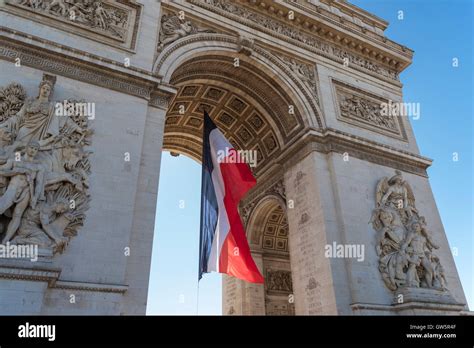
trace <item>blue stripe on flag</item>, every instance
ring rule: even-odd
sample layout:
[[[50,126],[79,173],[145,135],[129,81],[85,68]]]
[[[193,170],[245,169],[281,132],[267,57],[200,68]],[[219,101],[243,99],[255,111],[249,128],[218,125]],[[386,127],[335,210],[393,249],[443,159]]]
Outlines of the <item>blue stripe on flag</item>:
[[[199,276],[200,280],[203,273],[208,273],[208,261],[210,256],[213,239],[215,234],[218,216],[218,206],[214,187],[211,176],[214,168],[212,161],[210,146],[210,134],[213,129],[217,128],[207,113],[205,111],[204,116],[203,145],[202,160],[202,175],[201,198],[201,211],[200,234]]]

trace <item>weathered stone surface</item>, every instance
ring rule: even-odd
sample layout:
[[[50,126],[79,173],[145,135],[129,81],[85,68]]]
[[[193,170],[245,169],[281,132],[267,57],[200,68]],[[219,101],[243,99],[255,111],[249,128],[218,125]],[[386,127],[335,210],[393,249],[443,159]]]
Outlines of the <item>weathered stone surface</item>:
[[[145,314],[161,154],[162,149],[201,160],[202,110],[206,110],[237,149],[256,151],[257,166],[252,169],[259,182],[242,202],[241,211],[253,256],[267,283],[263,285],[249,284],[233,278],[223,277],[223,315],[411,314],[457,314],[465,308],[465,298],[425,171],[432,161],[420,155],[408,118],[383,116],[376,104],[403,100],[398,76],[411,62],[413,51],[383,36],[388,23],[343,1],[291,1],[294,18],[290,19],[287,1],[260,0],[251,2],[222,0],[80,2],[9,0],[0,9],[0,182],[0,222],[3,241],[40,245],[45,253],[36,265],[26,260],[0,260],[0,314]],[[93,103],[96,117],[81,123],[78,118],[50,117],[56,102],[68,101]],[[417,227],[406,219],[399,239],[393,240],[393,224],[380,211],[389,208],[418,219]],[[364,246],[362,258],[327,256],[326,245]],[[46,146],[61,143],[66,137],[66,145],[77,149],[64,152],[55,167],[43,167],[54,151]],[[399,278],[392,277],[391,262],[385,260],[394,250],[403,249],[407,258],[394,258],[393,266],[403,263]],[[63,204],[71,195],[85,203],[66,210]],[[389,179],[398,169],[406,184]],[[18,146],[22,166],[13,162]],[[401,194],[403,208],[393,208]],[[429,256],[433,270],[421,260]],[[73,226],[61,224],[59,218],[73,222]],[[8,211],[20,206],[15,216]],[[43,81],[39,97],[37,85]]]

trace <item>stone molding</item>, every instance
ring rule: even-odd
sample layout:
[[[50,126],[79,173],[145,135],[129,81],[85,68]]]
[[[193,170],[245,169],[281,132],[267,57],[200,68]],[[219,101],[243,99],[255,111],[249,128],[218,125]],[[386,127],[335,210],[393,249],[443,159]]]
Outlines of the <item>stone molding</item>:
[[[394,312],[400,314],[405,314],[402,312],[407,311],[406,315],[413,315],[413,310],[421,310],[432,311],[431,314],[438,312],[441,314],[445,315],[447,313],[441,313],[446,311],[455,313],[456,312],[461,312],[465,310],[465,306],[461,304],[440,304],[436,303],[416,302],[410,302],[401,304],[393,305],[379,305],[367,303],[357,303],[351,304],[352,311],[356,313],[359,312],[370,311],[390,312]],[[385,313],[381,313],[382,316]]]
[[[407,58],[411,59],[413,55],[413,51],[405,46],[389,39],[382,33],[387,27],[389,23],[369,13],[362,9],[347,2],[335,1],[330,1],[330,7],[338,9],[338,15],[330,9],[328,5],[321,3],[319,5],[313,4],[305,0],[282,0],[287,6],[298,9],[302,12],[340,27],[354,34],[394,52]],[[352,22],[348,17],[358,18]],[[305,24],[304,19],[298,22]],[[360,20],[361,24],[356,22]]]
[[[326,154],[333,153],[337,153],[342,156],[346,152],[350,156],[373,163],[389,167],[424,177],[428,177],[426,170],[433,162],[428,158],[360,137],[330,128],[328,128],[322,131],[317,129],[306,129],[295,136],[296,140],[285,149],[268,167],[262,168],[262,173],[266,173],[261,179],[276,177],[281,177],[286,169],[290,168],[312,152],[318,152]]]
[[[43,268],[34,266],[34,267],[21,266],[3,265],[3,263],[0,267],[0,278],[17,280],[36,281],[47,282],[49,287],[53,287],[60,275],[61,271],[60,269],[52,268]]]
[[[112,69],[119,66],[120,63],[96,57],[100,61],[111,65],[112,67],[105,67],[92,62],[88,62],[65,54],[38,47],[3,35],[3,33],[8,35],[13,33],[6,28],[0,26],[0,59],[14,63],[18,57],[22,65],[33,68],[56,75],[62,76],[134,96],[147,100],[154,106],[163,107],[166,103],[158,98],[160,94],[159,90],[168,89],[166,85],[158,86],[160,81],[143,70],[130,67],[123,71]],[[84,57],[89,57],[90,55],[84,52],[74,52],[80,54]],[[46,41],[38,38],[33,38],[33,41]],[[21,35],[21,33],[14,32],[15,35]],[[131,70],[127,74],[127,69]]]
[[[241,204],[241,215],[244,227],[246,226],[255,208],[261,201],[267,197],[272,196],[279,198],[280,201],[286,205],[286,191],[283,179],[281,176],[278,180],[267,183],[267,181],[263,181],[246,195],[243,200]]]
[[[286,77],[290,79],[297,87],[299,92],[301,92],[305,99],[311,107],[311,108],[316,118],[317,125],[322,128],[323,124],[321,111],[318,105],[318,98],[314,96],[315,91],[307,80],[311,78],[310,76],[303,78],[299,75],[295,74],[293,70],[281,59],[276,55],[260,45],[257,41],[252,46],[252,51],[253,55],[257,54],[266,59],[286,73]],[[159,55],[154,65],[154,72],[157,74],[168,58],[178,49],[190,44],[198,42],[215,41],[235,45],[235,49],[238,50],[240,46],[239,38],[223,34],[204,33],[200,34],[190,35],[167,46]]]
[[[168,110],[168,108],[171,102],[175,95],[175,91],[168,91],[158,90],[158,89],[151,92],[150,98],[149,105],[152,106],[166,110]]]
[[[128,289],[128,285],[111,284],[93,283],[82,282],[70,281],[58,280],[53,287],[56,289],[73,290],[80,291],[103,292],[124,294]]]
[[[48,288],[55,289],[59,289],[85,291],[115,293],[124,294],[128,289],[128,285],[118,284],[96,283],[60,280],[61,270],[60,268],[48,267],[44,265],[23,261],[18,262],[14,260],[3,260],[0,265],[0,280],[3,279],[44,282],[48,283]]]
[[[286,24],[279,19],[277,20],[268,15],[264,15],[257,11],[252,12],[248,7],[225,0],[208,0],[204,2],[199,0],[188,0],[192,4],[201,7],[244,25],[268,34],[332,60],[340,64],[348,60],[352,68],[386,81],[399,85],[398,70],[395,66],[408,65],[386,55],[363,42],[356,42],[339,32],[335,32],[321,27],[319,22],[312,24],[306,21],[313,32],[307,33],[307,28],[303,27],[299,30]],[[376,60],[383,61],[375,63]],[[371,58],[366,58],[367,54]]]

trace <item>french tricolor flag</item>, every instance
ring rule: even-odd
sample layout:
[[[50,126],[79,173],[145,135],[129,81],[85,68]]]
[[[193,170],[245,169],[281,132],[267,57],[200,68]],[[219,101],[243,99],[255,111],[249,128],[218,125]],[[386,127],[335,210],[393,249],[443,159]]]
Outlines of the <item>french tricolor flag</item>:
[[[249,166],[241,161],[226,161],[226,157],[221,156],[222,153],[228,154],[234,152],[234,160],[235,154],[233,147],[205,111],[204,119],[202,169],[201,217],[200,236],[200,251],[199,280],[203,273],[215,272],[224,273],[249,282],[258,283],[263,283],[264,280],[252,258],[244,229],[238,211],[239,202],[249,189],[255,185],[256,181],[251,172]]]

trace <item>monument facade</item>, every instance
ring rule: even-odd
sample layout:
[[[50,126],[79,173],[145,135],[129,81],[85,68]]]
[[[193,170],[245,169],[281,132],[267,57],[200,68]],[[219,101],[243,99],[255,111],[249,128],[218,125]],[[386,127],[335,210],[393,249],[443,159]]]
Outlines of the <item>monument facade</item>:
[[[385,110],[403,101],[399,75],[411,62],[414,51],[384,36],[387,22],[343,0],[280,1],[260,0],[112,1],[4,0],[0,5],[0,238],[4,246],[17,251],[23,246],[37,246],[38,261],[17,257],[0,257],[0,314],[145,314],[147,297],[161,152],[168,151],[201,161],[203,111],[207,111],[236,149],[255,151],[258,166],[252,168],[258,183],[242,202],[241,213],[254,259],[266,279],[263,285],[246,283],[230,277],[223,277],[223,315],[458,314],[468,307],[426,173],[432,161],[420,155],[408,117]]]

